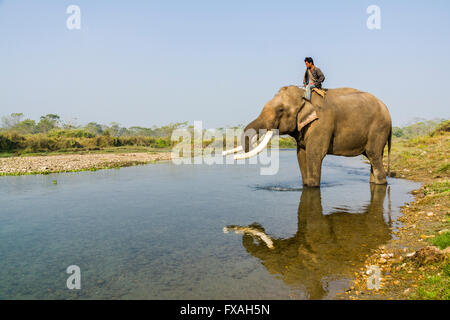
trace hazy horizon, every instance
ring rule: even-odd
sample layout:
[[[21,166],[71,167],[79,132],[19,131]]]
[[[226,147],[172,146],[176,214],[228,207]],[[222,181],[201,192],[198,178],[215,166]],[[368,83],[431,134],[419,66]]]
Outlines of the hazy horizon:
[[[450,38],[450,2],[434,1],[432,5],[421,2],[395,1],[348,1],[341,3],[330,1],[315,3],[304,1],[232,1],[222,2],[200,1],[143,1],[115,2],[100,0],[94,2],[85,0],[60,1],[0,0],[0,117],[19,111],[32,120],[51,113],[60,115],[62,120],[76,120],[77,124],[84,125],[91,121],[106,124],[117,122],[125,127],[136,126],[149,127],[178,122],[201,120],[205,128],[222,127],[248,123],[258,115],[264,105],[284,85],[302,84],[305,56],[311,56],[326,75],[325,88],[352,87],[373,93],[388,106],[395,126],[406,124],[416,118],[428,119],[449,118],[450,99],[445,88],[449,74]],[[366,8],[373,3],[381,7],[381,30],[368,30]],[[68,5],[78,5],[81,9],[81,30],[67,30]]]

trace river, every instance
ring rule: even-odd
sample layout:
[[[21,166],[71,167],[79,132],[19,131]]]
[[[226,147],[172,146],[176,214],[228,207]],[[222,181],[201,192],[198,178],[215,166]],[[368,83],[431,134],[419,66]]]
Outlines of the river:
[[[280,151],[280,170],[276,175],[260,176],[259,165],[175,165],[171,162],[93,172],[67,173],[45,175],[0,177],[0,299],[330,299],[348,287],[354,271],[360,268],[370,250],[388,241],[399,224],[400,206],[414,198],[409,192],[420,185],[406,180],[389,178],[389,186],[370,186],[369,181],[369,166],[360,159],[328,156],[324,160],[321,189],[302,189],[295,150]],[[70,275],[65,270],[72,265],[79,266],[81,274],[81,290],[69,290],[65,284]]]

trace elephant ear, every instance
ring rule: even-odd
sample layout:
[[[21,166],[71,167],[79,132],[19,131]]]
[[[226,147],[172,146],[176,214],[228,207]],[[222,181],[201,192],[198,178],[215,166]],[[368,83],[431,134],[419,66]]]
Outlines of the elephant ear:
[[[297,115],[297,127],[299,132],[307,125],[312,122],[318,119],[318,117],[315,109],[316,109],[310,102],[306,101],[305,102],[303,106],[300,110]]]

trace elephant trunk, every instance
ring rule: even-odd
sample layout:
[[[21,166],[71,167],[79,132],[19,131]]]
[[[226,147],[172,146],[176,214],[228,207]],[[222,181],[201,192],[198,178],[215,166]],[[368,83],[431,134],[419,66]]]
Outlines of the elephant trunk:
[[[264,127],[259,119],[256,119],[247,125],[244,130],[241,137],[241,145],[246,153],[249,152],[252,142],[256,140],[258,132],[260,129],[264,129]]]
[[[236,148],[229,150],[225,151],[221,154],[225,155],[236,153],[243,151],[245,152],[234,156],[234,160],[240,160],[249,158],[254,156],[260,153],[268,144],[271,138],[273,137],[274,131],[269,130],[264,136],[264,139],[260,140],[258,145],[256,145],[258,138],[259,130],[268,128],[264,121],[262,121],[259,117],[247,125],[243,131],[241,138],[241,145]]]
[[[235,148],[228,150],[225,151],[221,154],[224,156],[231,154],[237,153],[243,151],[248,154],[250,147],[250,145],[255,141],[256,141],[258,129],[260,126],[258,119],[256,119],[246,126],[241,136],[241,145]]]

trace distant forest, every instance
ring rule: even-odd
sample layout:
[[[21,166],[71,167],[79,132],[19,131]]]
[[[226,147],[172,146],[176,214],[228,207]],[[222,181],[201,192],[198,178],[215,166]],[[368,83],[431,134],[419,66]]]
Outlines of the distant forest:
[[[137,147],[167,149],[178,143],[171,140],[172,134],[176,129],[184,129],[193,131],[194,127],[185,122],[173,123],[159,127],[155,126],[149,128],[136,126],[128,127],[122,127],[119,123],[113,122],[108,125],[91,122],[85,125],[77,125],[69,121],[63,122],[58,114],[49,114],[40,117],[39,121],[26,118],[21,112],[2,117],[0,125],[0,154],[7,156],[13,154],[26,154],[52,152],[70,152],[98,150],[116,147]],[[225,128],[217,128],[218,132],[225,132]],[[229,127],[235,129],[243,126]],[[205,145],[213,141],[205,141]]]
[[[0,132],[5,131],[13,132],[24,135],[35,134],[48,134],[52,136],[91,137],[100,135],[117,137],[126,136],[166,137],[171,135],[174,130],[179,128],[188,127],[187,122],[177,123],[172,123],[165,126],[148,128],[135,126],[127,128],[121,127],[119,123],[113,122],[108,125],[100,124],[95,122],[91,122],[83,126],[75,124],[69,121],[65,122],[61,120],[59,115],[55,114],[49,114],[40,117],[39,121],[26,118],[23,113],[14,113],[10,115],[2,117],[1,122]]]
[[[402,127],[393,127],[393,136],[399,138],[409,139],[430,134],[439,126],[443,124],[444,122],[448,122],[448,120],[444,119],[424,120],[426,119],[416,119],[413,123],[406,125]]]

